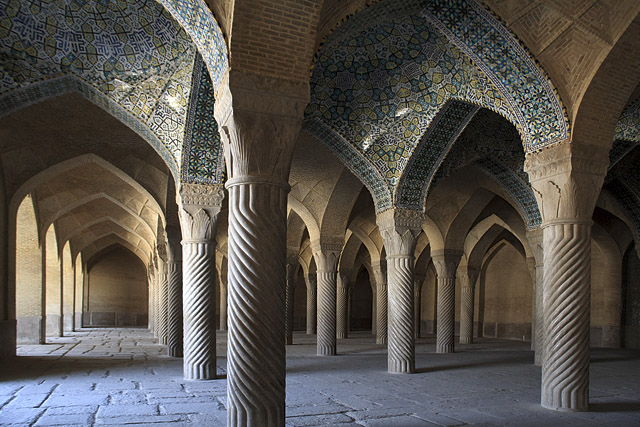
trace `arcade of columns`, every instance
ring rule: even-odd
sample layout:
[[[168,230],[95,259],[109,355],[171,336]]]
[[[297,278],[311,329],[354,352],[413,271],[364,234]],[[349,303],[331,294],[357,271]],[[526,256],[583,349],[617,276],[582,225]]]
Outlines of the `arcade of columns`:
[[[232,163],[231,171],[237,171],[226,184],[229,200],[228,328],[229,332],[228,369],[229,425],[253,424],[276,425],[284,423],[285,343],[292,344],[292,281],[298,258],[286,255],[286,167],[276,159],[291,157],[292,141],[283,155],[263,152],[253,157],[261,139],[253,139],[254,132],[264,138],[264,127],[293,138],[299,123],[292,117],[244,112],[260,108],[239,103],[234,116],[228,118],[230,155],[245,162]],[[542,405],[552,409],[588,410],[589,325],[591,217],[608,163],[605,152],[578,150],[566,143],[528,157],[526,164],[543,216],[543,225],[526,236],[533,247],[543,248],[530,259],[536,302],[533,345],[537,362],[543,366]],[[184,359],[185,379],[215,379],[215,292],[214,231],[224,196],[222,187],[184,184],[178,198],[182,228],[182,253],[170,242],[169,263],[160,263],[153,277],[155,322],[152,326],[162,343],[169,343],[169,354],[179,358],[180,328],[175,326],[183,319],[175,315],[182,296],[184,305]],[[419,301],[421,281],[414,274],[414,250],[426,216],[422,212],[391,208],[376,217],[386,253],[386,270],[382,264],[374,266],[376,293],[376,342],[388,347],[388,371],[394,373],[415,372],[416,305]],[[317,355],[326,356],[337,355],[336,338],[347,338],[347,279],[337,270],[343,244],[334,238],[324,242],[311,243],[317,268],[317,279],[308,276],[307,333],[313,333],[317,321]],[[462,248],[437,247],[435,241],[430,252],[437,274],[437,353],[454,352],[455,278],[461,282],[460,343],[473,342],[474,290],[480,266],[461,263]],[[288,98],[270,99],[271,105],[297,105]],[[270,169],[271,175],[256,172]]]
[[[302,69],[298,76],[286,75],[250,68],[241,48],[251,46],[240,24],[233,27],[233,11],[217,3],[213,6],[232,51],[232,40],[239,40],[228,70],[215,87],[215,119],[224,151],[226,174],[224,184],[177,182],[175,187],[179,224],[166,224],[149,261],[149,326],[172,357],[183,357],[185,379],[216,380],[216,308],[221,329],[228,329],[227,404],[229,425],[285,425],[285,348],[293,342],[294,280],[303,248],[316,265],[314,271],[304,271],[307,291],[306,333],[317,334],[317,356],[331,357],[339,353],[337,338],[348,338],[349,283],[357,272],[345,259],[348,236],[354,235],[366,246],[374,233],[381,243],[369,261],[374,314],[372,327],[378,343],[387,347],[389,373],[408,374],[415,373],[415,342],[420,333],[424,271],[417,272],[416,248],[427,249],[436,273],[436,352],[454,353],[456,306],[460,309],[459,343],[473,343],[476,291],[484,260],[499,234],[489,224],[483,232],[475,221],[491,199],[480,192],[461,201],[452,196],[447,205],[446,182],[429,190],[429,196],[420,207],[401,206],[393,196],[386,206],[372,193],[376,214],[370,233],[349,223],[349,212],[331,213],[353,207],[357,200],[344,197],[318,215],[304,203],[299,177],[305,172],[298,148],[317,138],[302,127],[312,95],[306,74],[319,47],[344,17],[367,8],[355,2],[337,18],[325,10],[325,33],[315,38],[321,7],[316,4],[312,21],[299,24],[304,30],[314,28],[312,40],[297,51],[303,65],[287,63],[279,72]],[[608,44],[585,84],[564,84],[554,63],[559,59],[530,39],[534,55],[539,53],[566,102],[571,130],[562,141],[526,153],[524,167],[541,219],[539,226],[526,229],[520,216],[521,235],[526,236],[526,261],[532,280],[532,344],[536,362],[542,366],[541,403],[546,409],[584,411],[589,408],[589,370],[592,226],[595,208],[602,204],[602,189],[609,170],[614,131],[622,110],[637,98],[640,69],[640,20],[637,6],[623,30]],[[498,2],[488,1],[523,38],[528,37],[520,15]],[[291,240],[291,211],[303,218],[309,245],[300,249],[301,236]],[[362,188],[363,183],[340,165],[336,179],[346,188]],[[225,235],[226,281],[215,258],[223,245],[215,240],[222,228]],[[287,42],[274,39],[274,52],[265,52],[265,63],[289,49]],[[459,215],[470,199],[477,200],[476,215]],[[179,2],[161,2],[173,16],[180,16]],[[250,20],[247,5],[237,4],[237,16]],[[15,316],[8,310],[2,321],[15,330]],[[472,190],[482,187],[471,174],[463,176]],[[203,41],[181,19],[175,18],[195,40]],[[487,184],[505,199],[510,195]],[[460,301],[456,301],[456,283],[460,284]]]

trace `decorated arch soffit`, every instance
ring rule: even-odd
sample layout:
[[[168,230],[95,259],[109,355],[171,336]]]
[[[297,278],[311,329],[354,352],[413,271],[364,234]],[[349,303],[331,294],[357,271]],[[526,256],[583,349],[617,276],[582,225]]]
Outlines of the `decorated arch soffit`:
[[[28,105],[66,93],[76,92],[90,100],[126,124],[154,146],[176,177],[179,176],[195,59],[197,51],[189,35],[162,5],[154,1],[115,0],[98,2],[40,0],[32,2],[23,2],[16,0],[0,0],[0,48],[0,117]],[[219,69],[226,70],[226,48],[222,42],[224,48],[219,54],[224,58]],[[209,57],[215,56],[209,50]]]
[[[214,117],[215,96],[213,83],[207,68],[200,55],[197,55],[193,72],[191,96],[185,132],[181,178],[181,182],[194,183],[205,183],[216,184],[223,183],[225,179],[225,168],[224,157],[217,123]]]
[[[609,169],[613,168],[619,160],[632,150],[640,141],[640,97],[627,106],[622,113],[616,126],[614,137],[614,142],[610,154],[610,164]]]
[[[229,70],[228,52],[222,31],[211,11],[203,0],[157,0],[180,23],[196,45],[209,72],[215,94],[224,82]]]
[[[498,115],[486,109],[481,109],[468,124],[448,152],[429,182],[430,188],[436,185],[439,181],[465,166],[470,165],[476,166],[492,179],[515,203],[529,230],[541,225],[541,217],[535,197],[527,176],[522,167],[525,157],[517,130]]]
[[[438,165],[431,162],[442,158],[443,140],[433,141],[444,132],[435,132],[423,139],[441,109],[451,100],[461,101],[450,108],[448,120],[459,120],[445,127],[449,142],[473,114],[474,106],[486,107],[498,113],[515,125],[519,132],[526,152],[532,152],[567,139],[569,130],[563,109],[551,84],[513,36],[481,6],[470,0],[437,0],[431,1],[405,0],[401,1],[382,1],[349,19],[331,35],[319,53],[311,80],[311,101],[305,113],[305,129],[329,145],[372,192],[378,212],[400,204],[415,205],[418,191],[410,188],[408,200],[398,199],[398,187],[410,159],[419,145],[427,144],[427,155],[413,166],[426,170],[416,175],[430,175]]]

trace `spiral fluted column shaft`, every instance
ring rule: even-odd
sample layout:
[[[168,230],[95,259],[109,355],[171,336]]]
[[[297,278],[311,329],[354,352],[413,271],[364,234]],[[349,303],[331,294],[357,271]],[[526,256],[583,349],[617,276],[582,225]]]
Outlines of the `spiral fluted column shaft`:
[[[160,323],[160,305],[159,300],[160,302],[159,281],[158,274],[154,274],[154,305],[153,303],[154,310],[153,319],[154,317],[154,336],[159,339]]]
[[[437,313],[436,336],[436,352],[441,353],[449,353],[454,352],[455,312],[455,294],[456,272],[462,253],[454,250],[442,250],[432,252],[432,258],[437,274]]]
[[[183,357],[183,315],[182,310],[183,306],[182,299],[182,261],[169,261],[167,273],[168,281],[168,326],[167,335],[168,355],[172,357]]]
[[[471,344],[473,341],[473,328],[474,306],[474,287],[466,285],[461,287],[461,300],[460,323],[460,344]]]
[[[222,332],[227,330],[227,289],[226,285],[221,284],[220,289],[220,304],[219,302],[220,311],[219,328]]]
[[[285,417],[285,345],[282,337],[285,325],[285,292],[286,190],[280,186],[268,183],[235,178],[226,182],[229,190],[228,291],[229,307],[228,318],[229,324],[228,341],[227,402],[228,426],[283,426]]]
[[[415,373],[415,343],[414,320],[414,281],[413,272],[414,260],[413,256],[397,256],[387,256],[389,293],[388,298],[389,306],[388,329],[388,371],[392,373]]]
[[[455,314],[455,277],[439,277],[437,281],[438,286],[437,313],[436,352],[441,353],[454,353]]]
[[[316,288],[315,286],[307,286],[307,304],[306,327],[306,334],[316,334],[316,305],[317,301]]]
[[[336,355],[336,271],[317,271],[317,354],[323,356]]]
[[[377,288],[374,281],[372,285],[372,313],[371,332],[373,336],[377,336]]]
[[[542,369],[542,406],[552,409],[573,410],[579,411],[588,409],[589,387],[590,292],[590,272],[591,224],[581,223],[558,223],[544,226],[544,294],[543,298],[544,310],[544,351]]]
[[[185,379],[199,380],[216,379],[216,346],[215,323],[215,245],[214,241],[204,242],[193,242],[183,241],[183,301],[184,323],[184,359],[183,363]]]
[[[342,339],[348,337],[348,318],[349,288],[345,286],[337,286],[337,295],[336,300],[337,310],[336,314],[337,318],[336,337]]]
[[[293,337],[294,303],[294,299],[295,277],[294,278],[295,266],[292,264],[287,264],[286,284],[285,295],[285,341],[287,345],[293,344]]]
[[[388,308],[388,297],[387,284],[386,283],[377,283],[377,314],[376,312],[377,319],[376,342],[378,344],[387,344]]]
[[[149,304],[148,323],[149,329],[155,336],[155,288],[153,279],[153,275],[148,277],[149,295]]]
[[[159,295],[160,299],[159,304],[159,319],[160,323],[159,328],[159,343],[166,345],[168,338],[168,280],[166,272],[165,267],[164,267],[160,277],[160,282]]]
[[[533,335],[535,333],[534,346],[535,355],[534,358],[534,364],[541,365],[543,360],[544,348],[544,319],[543,312],[544,308],[543,303],[543,276],[544,264],[536,264],[535,272],[536,276],[535,293],[535,314],[534,312],[535,319]]]
[[[421,294],[422,286],[421,288],[422,283],[415,283],[414,290],[414,328],[415,338],[420,338],[421,326]]]

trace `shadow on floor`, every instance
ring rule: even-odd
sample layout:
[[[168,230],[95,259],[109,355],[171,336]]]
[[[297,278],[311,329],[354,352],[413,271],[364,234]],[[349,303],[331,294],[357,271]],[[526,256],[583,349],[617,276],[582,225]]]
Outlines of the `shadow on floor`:
[[[504,359],[500,359],[488,360],[465,363],[446,365],[442,365],[418,368],[415,371],[415,373],[427,373],[444,371],[462,369],[471,369],[481,367],[483,367],[513,365],[524,365],[532,363],[531,357],[527,356],[511,357]]]
[[[589,411],[592,412],[604,412],[602,413],[611,412],[640,412],[640,402],[608,402],[604,403],[591,403],[589,406]]]

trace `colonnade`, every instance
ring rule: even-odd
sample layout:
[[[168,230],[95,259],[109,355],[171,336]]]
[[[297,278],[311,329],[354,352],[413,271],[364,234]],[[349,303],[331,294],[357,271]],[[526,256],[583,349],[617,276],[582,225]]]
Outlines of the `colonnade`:
[[[256,173],[251,159],[247,160],[246,144],[255,148],[251,135],[257,125],[240,114],[240,119],[226,117],[224,139],[235,156],[230,166],[231,176],[227,183],[229,206],[228,331],[228,419],[230,425],[282,425],[284,421],[285,344],[292,344],[293,292],[297,258],[286,254],[286,166],[268,176]],[[543,215],[542,231],[530,231],[530,243],[545,250],[530,260],[534,288],[533,347],[542,366],[542,405],[552,409],[584,410],[588,408],[589,290],[591,213],[596,202],[591,188],[598,188],[604,173],[588,165],[583,170],[560,166],[553,173],[554,185],[562,184],[560,193],[550,191],[549,155],[538,155],[529,159],[528,167]],[[181,205],[185,379],[211,379],[216,377],[215,357],[214,232],[223,197],[221,188],[199,184],[182,185],[179,201]],[[377,221],[386,253],[386,273],[383,263],[371,263],[375,287],[376,343],[388,345],[388,372],[408,374],[415,372],[415,342],[420,326],[419,308],[423,278],[416,276],[414,270],[414,252],[418,235],[422,232],[424,212],[394,208],[377,215]],[[337,338],[347,338],[348,274],[337,269],[344,242],[334,236],[321,236],[320,240],[311,242],[317,273],[305,275],[307,291],[307,333],[317,332],[317,354],[323,357],[337,354]],[[437,275],[437,315],[436,352],[447,353],[454,352],[455,278],[461,283],[460,344],[473,343],[474,291],[480,271],[478,265],[463,263],[461,247],[432,248],[431,256]],[[176,330],[178,300],[180,251],[171,250],[167,268],[162,261],[153,276],[153,305],[158,314],[153,320],[162,340],[166,333],[171,355],[178,356]],[[562,146],[550,150],[557,162],[569,164],[577,159]],[[292,138],[295,119],[287,123],[268,124]],[[165,331],[165,316],[169,324]]]

